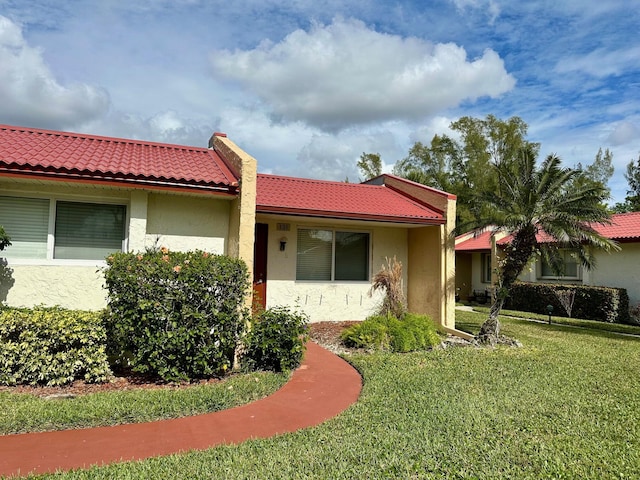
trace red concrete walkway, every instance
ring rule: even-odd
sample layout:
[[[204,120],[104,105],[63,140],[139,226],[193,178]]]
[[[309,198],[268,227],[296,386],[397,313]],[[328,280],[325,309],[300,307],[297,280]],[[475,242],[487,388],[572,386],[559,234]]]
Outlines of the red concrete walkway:
[[[136,460],[190,450],[206,449],[217,445],[238,443],[251,438],[263,438],[316,425],[335,416],[357,401],[361,388],[361,378],[355,369],[339,357],[313,343],[309,343],[303,364],[294,372],[290,381],[273,395],[250,404],[219,412],[177,419],[109,427],[9,435],[0,436],[0,476],[25,475],[29,473],[45,473],[123,461]]]

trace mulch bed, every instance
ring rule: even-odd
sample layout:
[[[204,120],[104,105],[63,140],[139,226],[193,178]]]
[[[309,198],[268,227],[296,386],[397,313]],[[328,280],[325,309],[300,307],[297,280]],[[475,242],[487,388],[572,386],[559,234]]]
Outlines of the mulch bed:
[[[70,397],[103,392],[132,390],[137,389],[175,389],[200,384],[210,384],[220,382],[219,378],[206,379],[193,383],[186,382],[178,383],[163,383],[145,376],[131,372],[115,374],[107,383],[87,383],[81,380],[77,380],[68,385],[51,387],[22,385],[16,386],[0,386],[0,392],[22,393],[51,398],[60,397]],[[311,339],[334,353],[347,353],[351,351],[342,345],[340,339],[340,334],[345,328],[359,322],[320,322],[309,324],[309,334]]]

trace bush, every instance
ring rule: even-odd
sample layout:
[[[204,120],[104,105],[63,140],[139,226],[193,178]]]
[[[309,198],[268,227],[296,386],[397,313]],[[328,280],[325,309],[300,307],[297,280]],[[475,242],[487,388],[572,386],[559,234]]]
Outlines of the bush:
[[[302,360],[305,348],[305,344],[308,339],[306,326],[308,319],[304,314],[292,312],[286,307],[274,307],[258,314],[245,340],[245,349],[242,359],[242,365],[245,370],[268,370],[278,372],[292,370],[298,367]]]
[[[39,307],[34,309],[18,309],[4,308],[0,310],[0,384],[7,385],[25,384],[54,386],[67,384],[79,379],[89,382],[103,382],[111,374],[105,350],[106,336],[99,312],[73,311],[56,307],[52,308]]]
[[[434,324],[428,316],[409,313],[407,313],[401,321],[392,316],[374,316],[367,318],[364,322],[351,326],[342,333],[341,337],[346,346],[360,348],[387,350],[400,353],[428,349],[441,343]]]
[[[629,323],[635,325],[640,325],[640,304],[639,304],[634,307],[630,309],[629,313],[630,319]]]
[[[232,365],[236,348],[245,327],[244,319],[247,314],[244,304],[249,285],[246,264],[241,260],[200,251],[186,252],[170,252],[164,248],[159,251],[148,251],[143,254],[117,253],[107,258],[107,267],[104,273],[109,294],[106,321],[108,340],[108,352],[116,367],[129,367],[138,372],[151,374],[167,381],[179,381],[224,374]]]
[[[572,317],[614,323],[629,323],[629,299],[626,289],[620,288],[572,285],[548,284],[517,282],[512,285],[505,305],[506,309],[525,311],[543,314],[547,314],[547,305],[554,306],[553,315],[560,316],[567,316],[564,309],[554,291],[570,289],[574,290],[575,294],[572,312]]]

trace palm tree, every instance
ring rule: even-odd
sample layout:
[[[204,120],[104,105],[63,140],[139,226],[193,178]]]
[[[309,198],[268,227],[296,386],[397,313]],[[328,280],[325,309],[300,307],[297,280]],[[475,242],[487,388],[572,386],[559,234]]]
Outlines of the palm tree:
[[[539,254],[556,270],[560,270],[562,264],[560,249],[571,249],[587,270],[595,265],[592,247],[606,250],[619,248],[614,242],[598,234],[590,225],[610,223],[610,217],[603,203],[606,197],[606,190],[599,185],[576,185],[572,181],[579,171],[562,167],[560,159],[555,155],[550,155],[536,168],[535,151],[526,148],[519,160],[492,164],[499,185],[494,192],[482,192],[477,198],[481,218],[473,223],[476,228],[493,226],[509,235],[498,270],[498,284],[488,318],[483,324],[477,337],[482,343],[494,344],[498,341],[500,328],[498,317],[512,285],[535,255]]]

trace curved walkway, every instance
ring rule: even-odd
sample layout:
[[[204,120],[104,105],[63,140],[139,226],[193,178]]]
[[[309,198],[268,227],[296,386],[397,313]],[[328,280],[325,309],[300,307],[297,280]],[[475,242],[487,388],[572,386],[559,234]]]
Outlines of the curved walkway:
[[[361,377],[355,369],[341,358],[313,343],[308,343],[305,358],[300,368],[294,372],[290,381],[273,395],[249,404],[223,411],[183,418],[145,423],[83,429],[8,435],[0,436],[0,476],[25,475],[32,473],[46,473],[125,461],[136,460],[180,452],[205,449],[222,444],[232,444],[255,438],[264,438],[316,425],[335,416],[357,401],[362,386]]]

